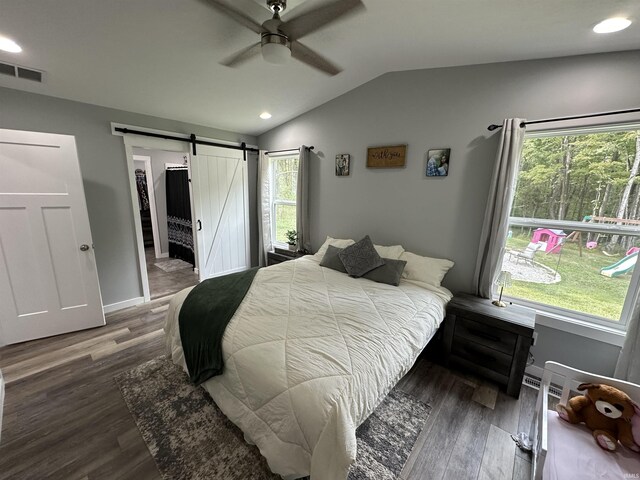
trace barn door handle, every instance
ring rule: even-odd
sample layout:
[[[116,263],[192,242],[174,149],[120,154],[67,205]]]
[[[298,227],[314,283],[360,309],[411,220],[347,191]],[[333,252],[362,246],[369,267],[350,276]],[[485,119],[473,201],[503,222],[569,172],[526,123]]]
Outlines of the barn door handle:
[[[197,231],[201,231],[202,229],[202,224],[200,220],[197,220],[197,224],[198,226]]]

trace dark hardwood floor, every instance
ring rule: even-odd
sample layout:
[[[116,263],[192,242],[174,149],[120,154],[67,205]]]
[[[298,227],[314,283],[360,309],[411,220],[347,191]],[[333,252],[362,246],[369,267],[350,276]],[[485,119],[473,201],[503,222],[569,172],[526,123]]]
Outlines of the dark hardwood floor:
[[[156,259],[153,248],[146,248],[145,253],[151,299],[157,299],[177,292],[183,289],[198,284],[198,275],[194,272],[192,268],[185,268],[171,272],[166,272],[157,266],[156,263],[160,263],[172,259],[166,258]]]
[[[147,304],[110,314],[105,327],[0,348],[0,366],[7,382],[2,437],[0,447],[0,479],[157,479],[159,474],[113,379],[115,375],[164,353],[163,323],[169,296]],[[509,397],[492,385],[462,372],[450,370],[421,358],[400,384],[403,390],[418,397],[432,407],[427,423],[401,475],[402,480],[427,479],[529,479],[530,457],[518,451],[509,435],[527,429],[533,417],[536,391],[524,386],[519,400]]]

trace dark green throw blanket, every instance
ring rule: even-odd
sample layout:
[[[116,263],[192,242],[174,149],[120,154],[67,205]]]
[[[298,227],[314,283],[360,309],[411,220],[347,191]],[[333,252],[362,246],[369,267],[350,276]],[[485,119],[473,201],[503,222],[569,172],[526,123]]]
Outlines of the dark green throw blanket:
[[[197,285],[187,296],[181,308],[179,315],[179,326],[182,346],[191,381],[197,386],[213,376],[222,374],[223,369],[222,340],[226,327],[248,291],[259,268],[254,268],[246,271],[209,279]]]

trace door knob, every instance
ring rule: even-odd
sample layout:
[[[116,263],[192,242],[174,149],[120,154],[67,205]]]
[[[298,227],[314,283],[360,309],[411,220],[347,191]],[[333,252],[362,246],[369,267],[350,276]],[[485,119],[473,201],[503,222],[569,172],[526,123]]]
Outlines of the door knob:
[[[80,246],[80,250],[83,251],[88,251],[90,247],[87,244],[83,244]]]

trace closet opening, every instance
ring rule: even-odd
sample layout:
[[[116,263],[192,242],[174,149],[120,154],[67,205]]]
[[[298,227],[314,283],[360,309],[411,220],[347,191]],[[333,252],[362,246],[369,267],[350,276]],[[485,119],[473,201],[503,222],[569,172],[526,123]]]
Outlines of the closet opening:
[[[209,278],[245,270],[251,267],[250,254],[249,197],[247,156],[256,152],[258,147],[239,142],[230,142],[178,133],[112,123],[112,134],[122,137],[126,154],[134,225],[140,283],[143,296],[131,299],[128,304],[133,305],[170,295]]]
[[[189,176],[189,153],[145,148],[132,146],[135,183],[145,260],[144,265],[148,279],[149,301],[172,294],[198,283],[193,226],[193,214],[191,190]]]

